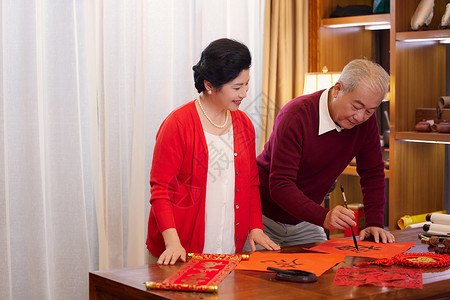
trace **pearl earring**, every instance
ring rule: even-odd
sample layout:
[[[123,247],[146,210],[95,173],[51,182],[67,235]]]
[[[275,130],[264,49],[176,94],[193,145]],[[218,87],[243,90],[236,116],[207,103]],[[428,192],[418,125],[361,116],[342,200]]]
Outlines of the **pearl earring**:
[[[208,90],[208,94],[211,94],[213,92],[210,90]]]

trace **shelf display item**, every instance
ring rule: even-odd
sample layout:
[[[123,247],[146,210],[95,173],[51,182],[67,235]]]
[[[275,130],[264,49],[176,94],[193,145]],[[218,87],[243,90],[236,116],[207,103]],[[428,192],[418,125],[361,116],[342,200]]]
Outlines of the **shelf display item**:
[[[389,13],[390,11],[390,1],[388,0],[374,0],[373,3],[373,13],[376,14],[380,14]]]
[[[433,130],[438,132],[441,133],[450,133],[450,122],[449,122],[445,120],[437,124],[434,124],[432,127]]]
[[[440,98],[438,102],[439,107],[442,109],[443,108],[450,108],[450,96],[444,96],[440,97]]]
[[[411,19],[411,30],[415,31],[422,30],[428,30],[428,26],[431,22],[433,17],[434,1],[435,0],[421,0],[414,13]]]
[[[450,29],[450,0],[446,0],[446,7],[444,15],[442,17],[441,22],[439,26],[439,29]]]
[[[373,13],[372,8],[371,6],[367,5],[350,5],[342,7],[339,5],[337,5],[336,9],[331,13],[330,18],[341,17],[356,16],[365,15],[369,15]]]
[[[431,132],[432,130],[431,124],[425,120],[423,120],[419,122],[415,125],[415,130],[419,132]]]

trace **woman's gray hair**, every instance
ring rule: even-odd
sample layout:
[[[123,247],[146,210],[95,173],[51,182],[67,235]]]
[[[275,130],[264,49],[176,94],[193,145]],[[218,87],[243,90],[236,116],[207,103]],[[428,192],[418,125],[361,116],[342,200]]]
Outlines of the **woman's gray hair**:
[[[380,95],[384,98],[389,89],[389,74],[378,64],[373,62],[366,59],[355,59],[348,63],[344,68],[339,79],[343,86],[343,92],[346,93],[351,92],[357,88],[361,83],[365,84],[371,91],[378,95]]]

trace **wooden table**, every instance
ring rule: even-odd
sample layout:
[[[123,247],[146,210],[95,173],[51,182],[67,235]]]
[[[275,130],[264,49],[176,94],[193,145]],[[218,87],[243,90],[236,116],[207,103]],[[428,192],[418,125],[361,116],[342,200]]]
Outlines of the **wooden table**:
[[[423,289],[410,289],[368,286],[361,287],[345,286],[336,286],[332,284],[336,271],[340,267],[350,267],[356,262],[367,261],[372,259],[347,256],[344,261],[326,272],[314,283],[296,283],[274,280],[274,273],[237,270],[230,273],[219,285],[219,290],[217,294],[187,292],[163,291],[157,290],[147,291],[144,285],[145,281],[154,281],[161,282],[181,268],[182,262],[172,266],[147,265],[114,270],[90,272],[89,276],[90,284],[90,299],[280,299],[284,300],[293,299],[340,299],[363,298],[390,299],[437,299],[450,298],[450,267],[443,268],[423,269]],[[397,242],[405,242],[416,241],[415,246],[406,252],[429,252],[427,245],[421,243],[417,235],[424,232],[420,229],[413,229],[393,232]],[[281,251],[285,253],[294,252],[303,252],[302,247],[308,248],[318,244],[318,243],[299,246],[284,247]],[[381,266],[371,265],[372,268],[380,268]],[[402,267],[396,265],[392,267]]]

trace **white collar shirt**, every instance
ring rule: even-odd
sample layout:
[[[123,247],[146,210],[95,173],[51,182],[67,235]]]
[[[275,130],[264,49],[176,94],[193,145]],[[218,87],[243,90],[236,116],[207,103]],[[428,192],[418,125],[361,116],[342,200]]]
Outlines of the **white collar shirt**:
[[[321,135],[330,131],[335,130],[339,132],[343,129],[335,123],[332,119],[328,108],[328,95],[330,88],[329,88],[325,90],[324,90],[320,97],[319,102],[319,126],[318,135]]]

